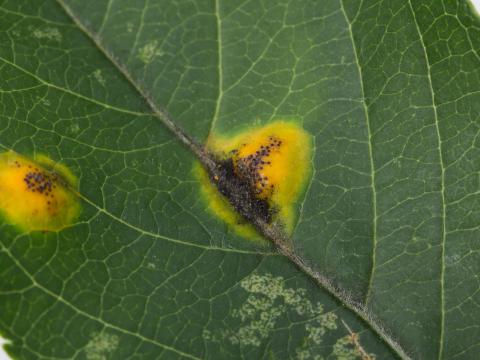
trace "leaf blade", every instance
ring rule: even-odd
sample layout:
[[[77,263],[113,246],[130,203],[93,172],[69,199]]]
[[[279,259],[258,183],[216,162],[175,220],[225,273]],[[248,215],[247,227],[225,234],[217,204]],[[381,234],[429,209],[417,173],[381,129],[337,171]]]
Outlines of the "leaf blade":
[[[170,356],[148,346],[142,336],[181,356],[206,357],[222,354],[229,357],[248,356],[300,356],[301,341],[313,341],[301,326],[287,334],[296,340],[285,348],[283,325],[277,321],[267,332],[274,337],[262,352],[255,346],[237,346],[232,339],[207,336],[200,329],[211,331],[225,326],[216,322],[212,329],[201,315],[209,312],[179,295],[191,288],[190,281],[204,281],[193,288],[201,293],[217,282],[226,290],[225,299],[235,299],[228,325],[240,332],[253,331],[263,339],[261,330],[234,317],[245,305],[245,296],[264,299],[256,293],[241,292],[245,279],[282,279],[281,292],[307,290],[309,304],[322,304],[361,332],[367,349],[391,358],[393,353],[376,339],[372,331],[337,304],[321,289],[315,288],[284,259],[250,245],[225,230],[221,222],[205,214],[195,194],[196,181],[188,167],[194,157],[158,125],[148,109],[158,112],[166,93],[173,95],[165,106],[176,115],[187,132],[203,140],[209,131],[223,131],[254,122],[256,116],[269,121],[278,116],[302,116],[306,127],[317,135],[316,173],[304,201],[299,204],[301,215],[294,238],[302,264],[307,257],[314,265],[306,273],[319,269],[361,299],[369,291],[369,307],[408,349],[421,358],[464,356],[475,353],[476,343],[458,329],[459,309],[472,312],[475,293],[464,286],[476,277],[463,269],[476,268],[470,252],[477,232],[476,211],[465,212],[463,207],[473,207],[477,194],[474,186],[458,187],[458,174],[466,174],[471,182],[479,165],[472,163],[475,142],[462,126],[476,123],[475,103],[478,80],[461,83],[462,72],[478,78],[478,52],[474,35],[479,23],[462,5],[447,4],[432,17],[427,2],[400,4],[343,2],[307,3],[305,8],[266,2],[262,12],[248,3],[235,6],[208,3],[191,18],[164,18],[174,7],[165,12],[163,20],[189,39],[201,28],[202,49],[175,43],[171,55],[188,49],[185,78],[172,75],[174,80],[157,94],[158,83],[149,78],[159,69],[180,69],[173,64],[156,63],[164,44],[141,43],[142,31],[136,32],[132,48],[121,52],[127,42],[116,34],[128,36],[128,24],[117,20],[122,17],[121,2],[110,2],[105,9],[92,9],[87,1],[74,9],[79,14],[93,14],[89,27],[103,36],[89,35],[98,45],[94,46],[47,0],[34,11],[8,2],[3,3],[5,45],[0,50],[3,61],[4,120],[0,130],[2,147],[26,153],[45,150],[81,173],[81,192],[87,212],[75,229],[52,239],[16,235],[3,224],[2,271],[18,281],[2,283],[2,303],[14,314],[18,302],[25,310],[36,296],[43,297],[43,309],[30,316],[36,326],[31,335],[6,316],[0,328],[15,339],[12,349],[21,357],[34,356],[29,348],[46,356],[62,356],[82,348],[87,357],[99,354],[98,344],[106,343],[103,354],[132,355],[129,349],[137,349],[136,356]],[[71,328],[78,309],[90,316],[90,336],[75,340],[75,332],[44,327],[41,319],[66,318]],[[75,346],[64,349],[46,349],[37,342],[41,333],[67,337]],[[326,335],[324,349],[311,342],[313,350],[335,357],[338,336],[351,334],[347,328]],[[139,4],[124,13],[138,12],[144,27],[149,15],[155,25],[155,4]],[[145,252],[150,259],[160,253],[172,261],[173,268],[154,269],[155,262],[139,259]],[[448,91],[443,85],[445,68],[455,72],[458,91]],[[238,41],[249,40],[252,59],[240,62]],[[335,146],[345,144],[356,152],[335,160]],[[165,279],[160,286],[167,296],[152,290],[152,273]],[[454,56],[442,49],[443,34],[452,34],[457,41],[448,43]],[[303,47],[301,34],[321,45],[313,51]],[[74,308],[56,306],[54,298],[65,295]],[[11,29],[18,24],[31,35],[20,40]],[[108,66],[110,51],[123,62],[127,67]],[[330,73],[315,66],[332,59],[336,69]],[[190,330],[183,326],[192,312],[200,316]],[[195,78],[203,79],[192,95],[186,83]],[[39,285],[27,290],[21,277],[26,275]],[[458,283],[465,288],[466,302],[459,301],[456,289]],[[105,331],[113,325],[133,338]],[[317,99],[329,99],[321,111],[314,107]],[[198,60],[203,67],[200,72],[186,69]],[[159,332],[159,326],[172,326],[176,334]],[[350,197],[346,198],[341,185],[347,178]],[[183,8],[178,14],[193,14],[199,8]],[[111,44],[106,51],[97,47],[106,38]],[[221,263],[220,271],[211,275],[212,263]],[[71,250],[77,260],[65,268]],[[11,110],[19,102],[26,115]],[[253,19],[252,29],[237,26]],[[462,258],[452,240],[462,243]],[[322,39],[331,39],[333,46],[322,46]],[[257,102],[247,101],[254,88]],[[230,64],[235,71],[217,72]],[[137,96],[144,88],[155,94]],[[175,308],[182,318],[169,318]],[[60,250],[52,255],[52,240]],[[214,309],[224,309],[225,303],[215,303]],[[85,285],[97,283],[89,294]],[[290,307],[286,314],[293,317],[296,311]],[[461,321],[474,324],[475,316]],[[471,112],[458,112],[458,105]],[[140,326],[133,318],[142,316]],[[17,346],[23,339],[29,346]],[[105,92],[105,83],[114,90]]]

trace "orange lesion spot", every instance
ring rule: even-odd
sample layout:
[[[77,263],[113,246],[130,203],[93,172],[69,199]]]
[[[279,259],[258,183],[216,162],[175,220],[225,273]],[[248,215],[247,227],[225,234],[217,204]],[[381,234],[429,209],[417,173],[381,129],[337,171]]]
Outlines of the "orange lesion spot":
[[[52,161],[42,156],[36,162],[13,152],[0,153],[0,210],[4,215],[7,221],[26,231],[58,231],[71,224],[79,214],[80,208],[78,200],[70,188],[73,185],[68,183],[65,177],[48,168]],[[73,178],[69,172],[67,177]],[[67,170],[62,167],[62,172]]]
[[[297,122],[278,120],[261,127],[254,127],[230,136],[226,135],[211,134],[207,142],[208,149],[223,159],[232,158],[235,174],[240,177],[249,181],[258,198],[268,202],[274,216],[273,220],[282,222],[287,233],[290,233],[293,229],[296,218],[296,210],[295,203],[303,191],[311,173],[312,137]],[[248,237],[253,237],[253,232],[248,224],[242,224],[233,210],[217,191],[213,190],[207,177],[201,177],[203,191],[213,212],[236,228],[237,232]]]
[[[249,179],[254,190],[258,198],[263,199],[268,199],[272,196],[275,184],[278,183],[278,169],[273,165],[277,164],[275,160],[281,153],[282,140],[270,135],[267,142],[243,144],[238,149],[233,151],[233,155],[234,167],[237,175],[245,179]]]

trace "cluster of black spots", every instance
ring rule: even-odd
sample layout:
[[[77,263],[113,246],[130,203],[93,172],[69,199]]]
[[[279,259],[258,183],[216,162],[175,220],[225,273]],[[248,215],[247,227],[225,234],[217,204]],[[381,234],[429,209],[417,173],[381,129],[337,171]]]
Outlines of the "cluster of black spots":
[[[237,175],[232,157],[224,160],[218,161],[215,173],[211,176],[213,181],[216,185],[220,193],[226,197],[237,212],[247,220],[253,223],[260,220],[266,223],[271,223],[273,212],[268,201],[260,198],[253,188],[249,179]]]
[[[269,136],[269,141],[267,145],[261,145],[259,149],[253,154],[251,154],[246,157],[239,158],[237,162],[237,171],[239,176],[249,180],[254,191],[258,195],[262,193],[267,188],[273,189],[273,184],[269,185],[269,181],[268,177],[261,174],[261,170],[263,170],[265,165],[269,165],[272,163],[266,160],[273,151],[281,147],[282,141],[272,136]]]
[[[33,192],[37,192],[46,196],[53,198],[52,190],[56,188],[57,178],[56,176],[51,176],[41,171],[37,168],[28,171],[23,179],[28,189]],[[31,169],[31,166],[28,167]]]
[[[255,223],[260,220],[266,223],[271,223],[273,215],[278,211],[269,203],[267,198],[260,196],[267,187],[273,190],[273,184],[269,184],[268,177],[261,174],[263,167],[272,163],[267,160],[271,153],[282,146],[282,141],[270,135],[267,145],[261,145],[259,149],[253,154],[243,157],[238,156],[239,151],[236,149],[230,152],[231,157],[217,161],[217,168],[215,172],[211,177],[221,194],[226,197],[237,212],[248,221]]]

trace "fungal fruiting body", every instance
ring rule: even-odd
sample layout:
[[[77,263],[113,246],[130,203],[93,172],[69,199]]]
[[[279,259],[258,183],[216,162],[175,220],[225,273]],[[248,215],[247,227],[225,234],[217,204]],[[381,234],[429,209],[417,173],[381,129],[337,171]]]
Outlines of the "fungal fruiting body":
[[[30,160],[25,157],[10,151],[0,154],[0,211],[7,222],[18,227],[24,231],[59,231],[72,223],[79,216],[80,208],[77,196],[71,190],[75,183],[73,175],[63,166],[55,165],[55,171],[51,170],[54,164],[52,160],[44,156],[37,156],[34,160]]]
[[[242,213],[244,218],[261,217],[265,222],[269,223],[274,221],[282,225],[286,233],[292,232],[296,218],[296,202],[304,189],[311,172],[312,137],[297,123],[292,121],[275,121],[264,126],[252,128],[230,136],[224,135],[211,134],[207,143],[207,148],[219,158],[225,173],[233,173],[233,180],[241,184],[246,184],[253,198],[252,206],[248,207],[249,214]],[[258,238],[252,226],[239,219],[238,209],[234,201],[245,201],[245,199],[233,199],[235,194],[227,194],[222,190],[221,179],[224,175],[217,175],[210,179],[204,174],[201,178],[203,192],[211,210],[235,229],[240,234],[250,238]],[[221,196],[218,190],[225,195]],[[214,186],[211,182],[219,184]]]

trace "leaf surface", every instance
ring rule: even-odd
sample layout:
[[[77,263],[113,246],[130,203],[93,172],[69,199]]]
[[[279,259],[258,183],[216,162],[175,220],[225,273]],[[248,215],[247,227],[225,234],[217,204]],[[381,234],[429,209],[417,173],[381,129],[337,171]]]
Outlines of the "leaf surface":
[[[384,340],[388,337],[413,358],[471,358],[478,352],[479,220],[480,23],[465,1],[303,1],[79,1],[0,1],[0,147],[28,156],[41,153],[70,168],[78,176],[83,212],[77,223],[58,233],[22,233],[2,219],[0,227],[0,332],[13,342],[6,348],[16,358],[315,358],[361,357],[363,350],[381,359],[402,356],[402,352]],[[196,158],[158,119],[151,105],[169,111],[178,126],[201,143],[211,134],[225,134],[280,119],[297,119],[315,139],[312,180],[297,206],[299,214],[292,241],[298,256],[348,294],[348,299],[365,305],[372,318],[360,319],[358,311],[318,285],[311,278],[273,248],[243,239],[206,209],[193,168]]]

